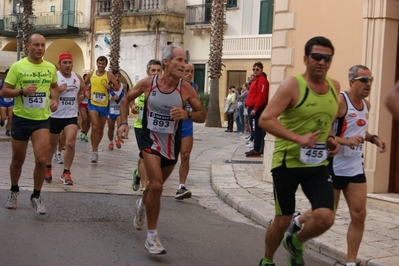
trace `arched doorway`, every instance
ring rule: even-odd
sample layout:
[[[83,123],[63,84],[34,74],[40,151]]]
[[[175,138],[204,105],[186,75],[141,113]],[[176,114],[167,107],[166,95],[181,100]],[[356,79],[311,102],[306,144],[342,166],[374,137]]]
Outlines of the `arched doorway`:
[[[82,76],[85,70],[85,59],[83,55],[83,52],[80,46],[76,44],[73,40],[67,39],[58,39],[51,42],[51,39],[46,41],[50,44],[46,47],[46,51],[44,59],[56,65],[58,64],[58,59],[59,55],[63,52],[69,52],[73,57],[73,71]]]

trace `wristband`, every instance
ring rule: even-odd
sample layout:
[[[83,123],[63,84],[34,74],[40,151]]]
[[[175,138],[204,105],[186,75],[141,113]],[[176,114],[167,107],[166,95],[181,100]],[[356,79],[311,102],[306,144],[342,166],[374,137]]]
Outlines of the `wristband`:
[[[376,135],[372,135],[370,138],[369,142],[373,144],[374,144],[374,138],[378,138],[378,136]]]
[[[119,127],[123,125],[128,125],[128,123],[127,122],[123,122],[121,123],[120,123]]]

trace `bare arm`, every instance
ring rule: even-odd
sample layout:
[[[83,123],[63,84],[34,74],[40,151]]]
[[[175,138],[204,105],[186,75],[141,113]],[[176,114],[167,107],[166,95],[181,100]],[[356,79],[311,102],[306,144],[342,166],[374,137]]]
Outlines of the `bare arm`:
[[[58,106],[59,94],[59,89],[58,84],[59,83],[55,82],[50,85],[50,92],[51,100],[50,109],[53,113],[54,112],[57,110]]]

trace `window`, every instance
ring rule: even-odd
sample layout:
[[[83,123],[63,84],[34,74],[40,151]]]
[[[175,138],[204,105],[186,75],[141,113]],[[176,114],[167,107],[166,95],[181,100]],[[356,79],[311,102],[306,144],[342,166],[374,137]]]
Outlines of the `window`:
[[[199,89],[198,88],[198,93],[204,93],[205,81],[205,64],[195,64],[193,65],[194,69],[194,83],[198,85]]]
[[[271,34],[272,32],[273,26],[273,22],[274,0],[261,0],[260,5],[260,15],[259,30],[259,34]]]
[[[227,0],[227,8],[233,8],[237,7],[237,0]]]

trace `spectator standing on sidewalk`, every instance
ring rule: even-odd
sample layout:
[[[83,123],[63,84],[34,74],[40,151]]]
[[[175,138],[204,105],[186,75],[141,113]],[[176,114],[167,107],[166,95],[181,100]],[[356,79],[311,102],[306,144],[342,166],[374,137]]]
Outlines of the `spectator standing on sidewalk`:
[[[236,120],[237,130],[237,134],[241,135],[244,134],[245,128],[244,111],[246,102],[247,94],[248,96],[247,84],[243,84],[241,88],[240,94],[237,97],[237,109]]]
[[[399,81],[397,81],[393,89],[390,91],[385,100],[385,104],[388,109],[392,115],[395,120],[399,122]]]
[[[227,130],[224,131],[227,132],[233,132],[234,118],[234,114],[236,107],[236,92],[235,87],[234,85],[230,85],[229,90],[229,92],[226,99],[225,98],[226,104],[226,108],[225,112],[227,115],[228,125]]]
[[[28,56],[14,63],[11,67],[4,84],[2,93],[4,97],[16,97],[11,128],[11,138],[12,155],[10,169],[11,189],[6,204],[6,208],[14,210],[17,206],[17,197],[19,193],[19,187],[18,185],[22,169],[26,156],[29,139],[31,139],[35,160],[35,167],[33,173],[33,180],[34,182],[33,193],[30,198],[33,207],[38,214],[46,214],[47,211],[44,205],[41,195],[41,191],[44,180],[46,169],[46,157],[50,136],[49,132],[50,122],[50,110],[53,112],[57,110],[59,89],[57,83],[57,75],[55,65],[42,59],[46,50],[45,38],[41,34],[35,33],[28,37],[26,47],[28,51]],[[44,73],[40,76],[36,73]]]
[[[253,149],[246,153],[246,157],[260,157],[263,151],[263,147],[261,147],[265,134],[264,130],[258,125],[259,119],[261,114],[267,105],[268,104],[269,84],[268,80],[263,74],[263,64],[260,62],[256,62],[253,66],[253,70],[255,77],[251,83],[246,102],[246,105],[248,109],[248,117],[251,128],[251,134],[253,134]]]
[[[179,186],[174,199],[181,200],[187,198],[191,198],[192,194],[191,191],[186,188],[186,182],[190,167],[190,156],[193,146],[193,122],[189,119],[183,119],[182,122],[181,143],[180,154],[181,161],[179,171]],[[192,65],[187,64],[185,70],[185,75],[184,79],[189,83],[197,95],[198,91],[198,85],[193,82],[193,78],[194,70]],[[186,102],[184,109],[189,112],[192,112],[192,108],[188,102]]]
[[[135,99],[135,103],[131,107],[132,113],[137,115],[134,125],[135,134],[137,145],[141,152],[141,134],[143,133],[142,126],[142,120],[144,112],[145,100],[145,95],[143,92],[140,96]],[[132,171],[133,179],[133,183],[132,187],[135,192],[139,189],[141,183],[143,193],[145,191],[148,181],[145,166],[142,158],[139,157],[137,168]],[[162,65],[159,60],[151,59],[147,64],[146,69],[147,67],[147,76],[151,77],[155,75],[162,75]]]
[[[333,180],[335,199],[335,208],[337,210],[341,191],[342,191],[347,202],[349,209],[351,219],[348,230],[347,237],[347,249],[346,266],[354,266],[358,265],[356,261],[364,230],[366,215],[367,183],[364,168],[364,157],[363,159],[364,142],[368,141],[380,148],[380,152],[385,152],[386,148],[386,143],[376,135],[372,135],[367,131],[368,123],[368,114],[371,106],[369,101],[364,98],[369,96],[373,79],[371,72],[365,65],[355,65],[349,69],[349,76],[348,74],[350,88],[342,93],[338,96],[339,106],[337,117],[333,125],[333,131],[336,140],[341,146],[339,151],[331,160],[329,166]]]
[[[114,75],[110,72],[105,70],[108,63],[108,59],[104,56],[97,57],[97,69],[89,73],[84,80],[87,85],[90,81],[90,94],[88,106],[89,113],[90,119],[92,125],[91,134],[91,138],[92,152],[91,163],[97,163],[99,158],[98,151],[98,147],[100,143],[103,136],[104,128],[107,118],[109,110],[109,91],[113,86],[118,87],[119,85],[116,80]],[[111,87],[110,82],[112,85]]]
[[[117,87],[113,87],[110,91],[110,99],[108,119],[108,138],[110,142],[109,145],[109,150],[113,150],[114,146],[113,142],[115,137],[115,143],[117,148],[120,149],[121,147],[121,143],[119,139],[114,135],[115,129],[115,121],[118,129],[120,125],[120,102],[122,98],[126,93],[126,85],[120,81],[121,75],[118,69],[112,72],[119,86]]]
[[[260,261],[259,266],[274,265],[273,258],[275,253],[281,242],[290,254],[289,265],[304,265],[303,256],[304,244],[307,240],[319,236],[331,227],[334,222],[334,196],[332,182],[329,173],[327,155],[332,156],[338,152],[340,146],[331,135],[331,126],[338,109],[338,94],[340,90],[340,84],[327,76],[327,72],[330,67],[334,51],[332,43],[324,37],[314,37],[305,44],[305,54],[303,58],[306,68],[306,72],[288,78],[281,83],[272,99],[261,115],[259,125],[267,132],[276,136],[275,147],[272,163],[272,169],[275,203],[275,217],[266,232],[264,258]],[[311,212],[312,218],[307,221],[299,232],[293,228],[291,221],[295,210],[295,196],[299,183],[310,202],[312,208]]]
[[[14,99],[13,97],[9,98],[6,98],[2,97],[1,91],[4,84],[5,78],[0,81],[0,126],[3,127],[5,123],[6,119],[7,121],[6,130],[6,134],[7,136],[11,136],[11,128],[12,118],[14,103]],[[6,74],[6,77],[9,70],[8,68],[5,72],[5,76]]]
[[[45,182],[52,183],[52,166],[51,164],[52,156],[56,148],[59,141],[61,132],[63,132],[63,137],[65,146],[64,159],[64,168],[63,172],[60,176],[60,182],[65,185],[74,185],[71,176],[71,168],[75,153],[76,136],[78,131],[78,111],[79,101],[83,101],[83,94],[86,88],[86,87],[81,76],[72,71],[73,67],[73,60],[72,55],[68,52],[62,52],[59,56],[59,62],[58,60],[59,69],[57,72],[58,77],[59,97],[59,102],[58,109],[51,113],[50,126],[50,144],[47,153]],[[79,94],[82,97],[79,99]]]
[[[149,180],[146,190],[142,197],[136,201],[135,208],[134,227],[139,230],[144,228],[146,217],[148,221],[147,226],[148,230],[145,245],[150,254],[167,254],[160,241],[157,230],[157,226],[160,209],[161,197],[164,183],[172,172],[179,156],[181,137],[181,119],[188,119],[201,123],[206,120],[206,113],[195,92],[188,83],[183,81],[186,64],[185,52],[180,46],[168,45],[164,50],[162,56],[162,64],[164,73],[160,76],[147,77],[138,82],[132,90],[121,101],[121,125],[117,132],[120,139],[127,138],[129,130],[127,120],[129,103],[145,92],[146,99],[142,124],[144,132],[141,137],[141,151],[140,156],[143,158]],[[193,110],[192,112],[186,111],[183,106],[188,100]]]

